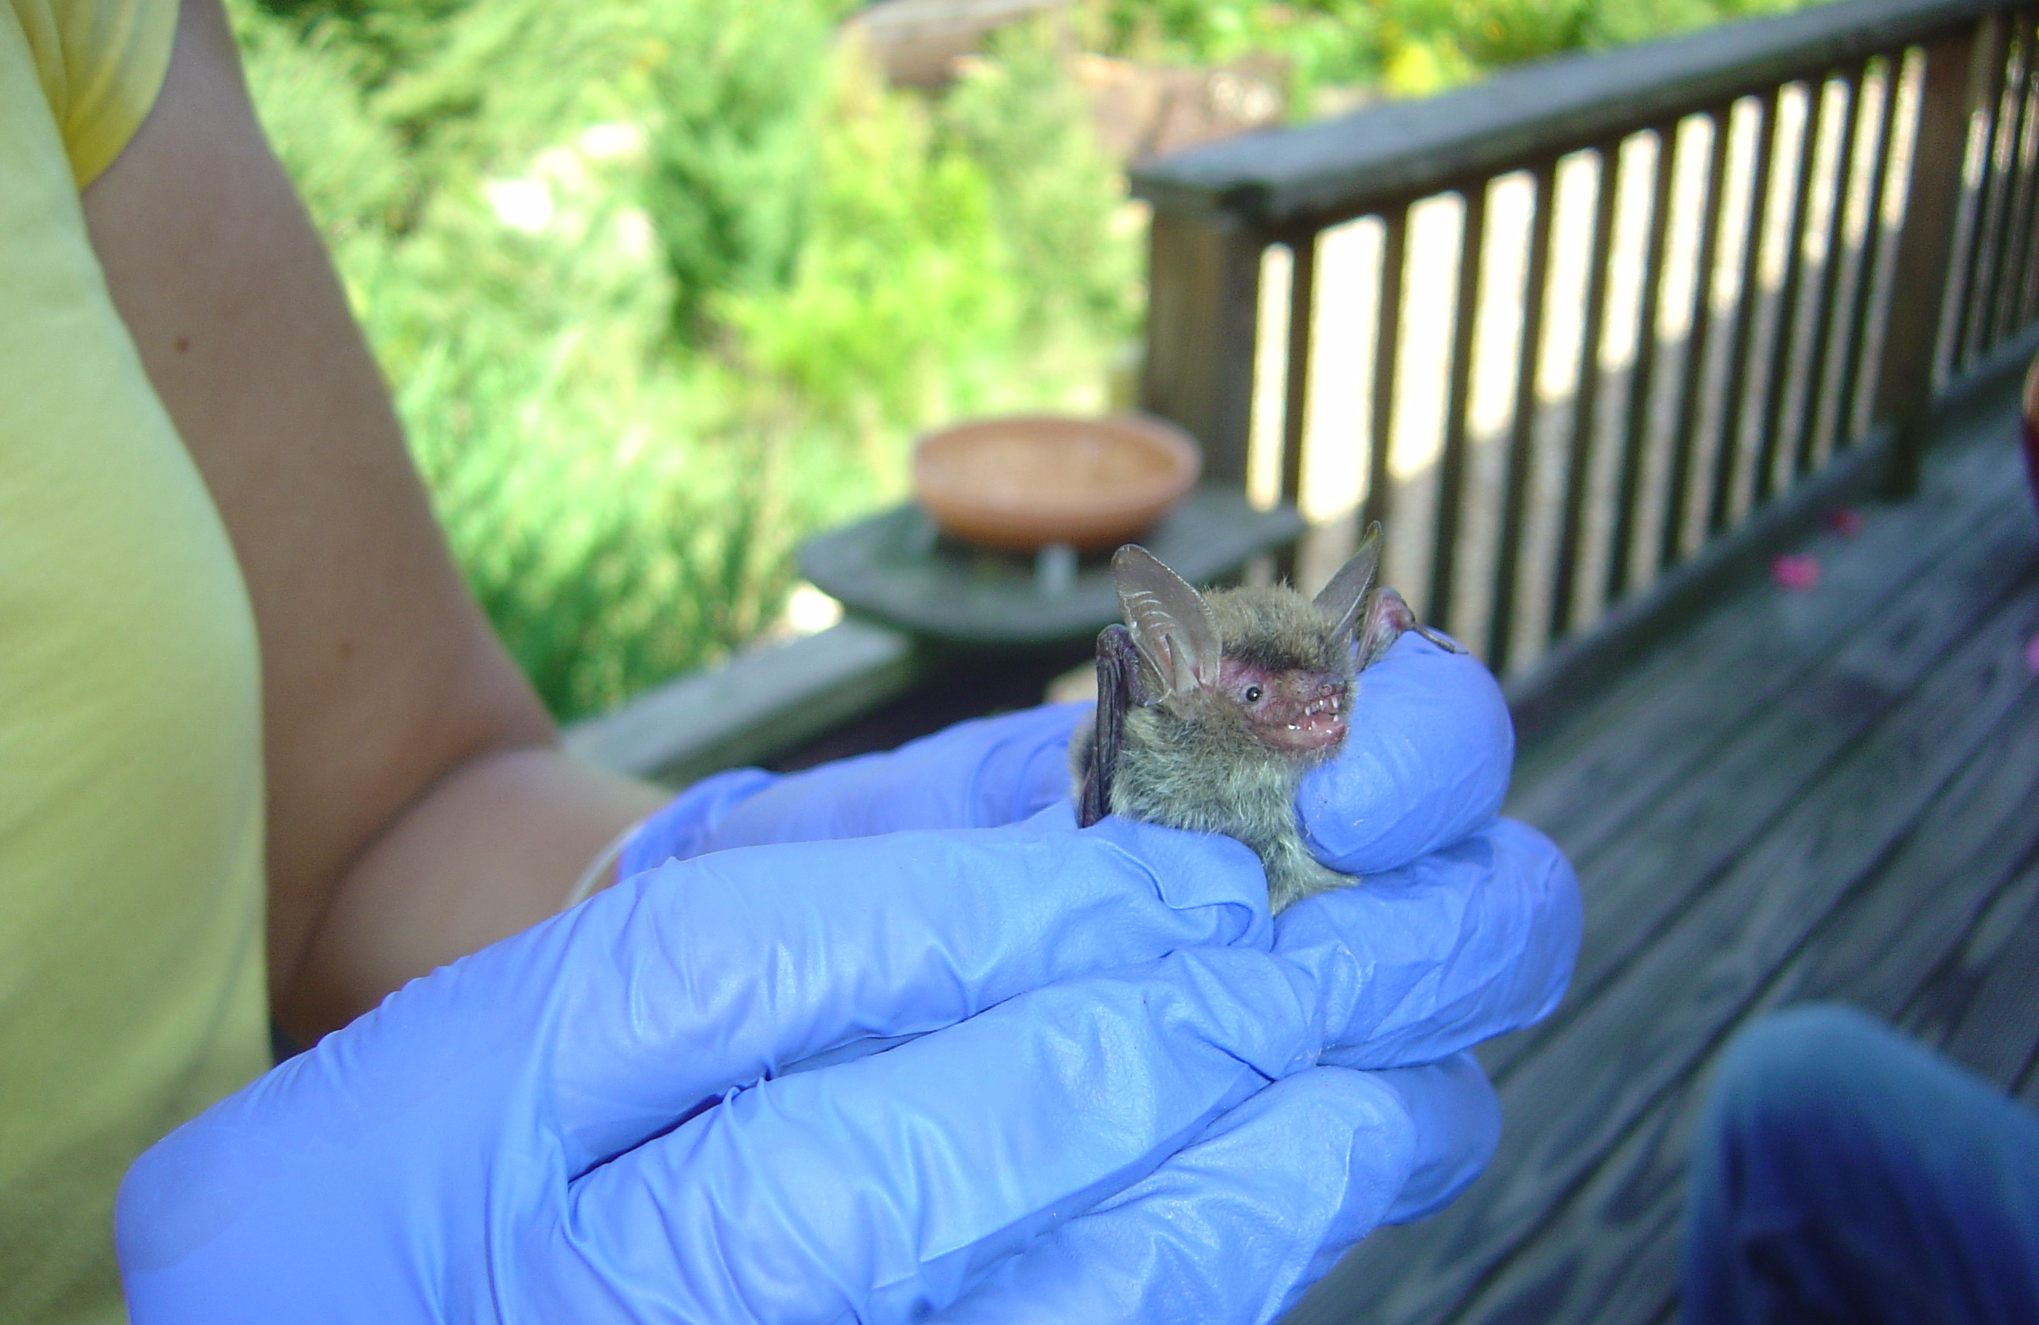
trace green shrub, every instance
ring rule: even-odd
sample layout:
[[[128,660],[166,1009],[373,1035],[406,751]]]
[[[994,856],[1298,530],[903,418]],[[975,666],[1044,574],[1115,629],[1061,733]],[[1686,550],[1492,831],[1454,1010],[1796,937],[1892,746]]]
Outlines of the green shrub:
[[[418,183],[399,137],[372,112],[363,90],[364,79],[356,53],[331,25],[316,25],[301,32],[258,11],[234,10],[236,33],[243,50],[250,90],[270,138],[312,216],[320,222],[329,240],[394,227],[414,201]]]
[[[803,0],[766,4],[656,5],[646,77],[651,105],[652,166],[645,198],[676,286],[676,321],[683,338],[695,341],[705,329],[711,302],[725,294],[746,295],[783,288],[789,282],[813,218],[831,35],[819,11]]]
[[[1141,284],[1140,253],[1119,218],[1125,193],[1121,173],[1098,144],[1085,91],[1070,73],[1065,42],[1052,24],[1024,25],[993,37],[987,58],[970,67],[941,105],[941,123],[964,157],[982,170],[989,192],[990,218],[1012,268],[1022,326],[1068,333],[1084,328],[1102,339],[1130,336],[1138,326]]]
[[[827,40],[841,0],[758,7],[722,0],[564,7],[551,0],[231,0],[253,91],[274,143],[332,248],[347,291],[387,374],[417,462],[461,568],[513,654],[562,718],[610,706],[668,675],[715,660],[769,626],[782,607],[799,538],[900,496],[912,431],[959,412],[1069,402],[1100,375],[1093,349],[1130,325],[1130,237],[1098,238],[1086,218],[1111,216],[1120,186],[1098,158],[1058,62],[1040,58],[1012,78],[978,82],[960,113],[885,87]],[[1067,161],[1031,161],[1023,133]]]
[[[712,661],[764,630],[780,612],[801,537],[901,496],[909,442],[918,429],[967,413],[1096,405],[1106,363],[1139,323],[1141,258],[1115,167],[1100,154],[1057,27],[1042,24],[1004,34],[946,97],[891,90],[830,33],[854,0],[588,0],[228,0],[261,115],[326,238],[391,388],[454,555],[512,652],[562,718],[609,706],[671,674]],[[1642,10],[1605,0],[1300,0],[1283,6],[1235,0],[1092,0],[1076,29],[1107,47],[1161,58],[1227,61],[1269,52],[1290,62],[1300,105],[1320,85],[1379,80],[1403,90],[1450,85],[1497,63],[1796,0],[1649,0]]]
[[[1229,62],[1250,55],[1276,55],[1289,61],[1298,91],[1291,101],[1299,115],[1310,115],[1315,88],[1376,82],[1390,94],[1417,97],[1468,81],[1499,67],[1572,50],[1629,44],[1745,16],[1796,9],[1819,0],[1296,0],[1283,4],[1245,0],[1094,0],[1088,28],[1108,50],[1141,58],[1173,59],[1195,63]]]
[[[732,290],[716,304],[716,317],[737,332],[746,362],[794,396],[821,422],[859,438],[877,440],[889,426],[925,421],[969,393],[965,380],[978,359],[1001,356],[1011,344],[1016,312],[1013,272],[992,224],[987,179],[971,162],[936,139],[928,109],[919,99],[884,88],[872,71],[847,58],[835,66],[830,130],[820,142],[816,225],[785,288],[758,292]]]

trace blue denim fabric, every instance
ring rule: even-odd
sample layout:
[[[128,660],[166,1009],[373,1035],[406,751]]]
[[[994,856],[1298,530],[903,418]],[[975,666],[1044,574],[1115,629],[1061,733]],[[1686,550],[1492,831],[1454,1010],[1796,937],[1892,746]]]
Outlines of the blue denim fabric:
[[[1750,1028],[1731,1045],[1712,1090],[1693,1156],[1684,1280],[1688,1322],[1917,1322],[1933,1325],[2039,1322],[2039,1115],[1860,1012],[1834,1005],[1807,1005],[1775,1015]]]

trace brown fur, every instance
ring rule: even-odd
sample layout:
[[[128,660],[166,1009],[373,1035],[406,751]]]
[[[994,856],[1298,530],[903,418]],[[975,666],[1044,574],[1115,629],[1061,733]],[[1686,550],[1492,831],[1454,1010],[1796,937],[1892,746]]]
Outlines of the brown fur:
[[[1227,834],[1252,847],[1266,868],[1271,908],[1277,913],[1300,898],[1357,881],[1319,864],[1301,840],[1293,806],[1297,786],[1306,769],[1333,755],[1337,747],[1300,755],[1270,749],[1254,736],[1237,704],[1216,690],[1199,689],[1129,710],[1110,801],[1113,812],[1174,827]],[[1300,593],[1282,588],[1213,590],[1205,595],[1218,628],[1223,654],[1277,671],[1296,670],[1344,675],[1349,706],[1353,662],[1350,634]],[[1090,762],[1091,736],[1088,727],[1071,749],[1079,783]]]

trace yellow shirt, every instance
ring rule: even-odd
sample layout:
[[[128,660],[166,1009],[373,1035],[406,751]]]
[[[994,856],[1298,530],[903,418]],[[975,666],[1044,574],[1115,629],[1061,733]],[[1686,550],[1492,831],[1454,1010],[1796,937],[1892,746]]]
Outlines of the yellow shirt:
[[[265,1067],[267,1026],[262,958],[262,785],[257,644],[247,596],[222,524],[113,307],[84,229],[78,194],[128,144],[158,92],[169,60],[177,0],[8,0],[0,15],[0,1322],[112,1321],[122,1317],[111,1247],[111,1203],[125,1165],[155,1138]]]

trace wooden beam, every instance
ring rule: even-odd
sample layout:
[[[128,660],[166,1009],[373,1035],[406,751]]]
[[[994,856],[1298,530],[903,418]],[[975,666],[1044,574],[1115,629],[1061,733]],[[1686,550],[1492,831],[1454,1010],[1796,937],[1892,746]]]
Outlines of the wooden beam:
[[[1247,476],[1259,315],[1260,269],[1266,236],[1221,222],[1212,224],[1156,215],[1150,234],[1149,299],[1141,393],[1144,409],[1180,424],[1204,446],[1205,477],[1244,488]]]
[[[1395,425],[1401,325],[1403,311],[1409,210],[1406,204],[1389,210],[1382,217],[1383,231],[1373,364],[1366,493],[1360,527],[1361,535],[1372,522],[1387,523],[1394,506],[1394,477],[1390,465]]]
[[[1584,521],[1596,454],[1598,395],[1602,381],[1601,346],[1611,274],[1617,207],[1621,189],[1622,142],[1614,139],[1596,146],[1598,162],[1595,208],[1588,249],[1587,285],[1579,345],[1578,385],[1574,394],[1562,524],[1553,576],[1551,616],[1546,638],[1557,639],[1569,634],[1577,617],[1577,594],[1584,543]]]
[[[1733,133],[1733,102],[1720,107],[1708,116],[1713,131],[1706,178],[1705,205],[1697,255],[1689,318],[1690,331],[1684,348],[1682,373],[1657,560],[1660,569],[1675,565],[1682,555],[1702,396],[1707,387],[1708,359],[1713,317],[1713,294],[1719,246],[1728,198],[1727,167]],[[1757,244],[1761,235],[1752,231],[1747,242]],[[1746,299],[1750,292],[1745,286],[1741,292]],[[1735,410],[1722,411],[1732,419]]]
[[[1505,671],[1511,657],[1517,599],[1520,592],[1520,555],[1525,538],[1529,490],[1534,480],[1539,404],[1537,387],[1542,354],[1556,205],[1557,158],[1537,162],[1533,169],[1533,213],[1529,241],[1529,257],[1522,285],[1523,324],[1519,346],[1503,501],[1502,527],[1496,559],[1492,604],[1486,638],[1488,663],[1497,673]]]
[[[1837,296],[1843,279],[1842,255],[1846,242],[1846,216],[1852,184],[1861,111],[1862,68],[1846,70],[1843,83],[1843,117],[1829,197],[1830,209],[1822,250],[1822,276],[1807,370],[1808,380],[1794,430],[1799,442],[1793,470],[1800,477],[1813,469],[1821,423],[1828,412],[1832,330],[1836,317]],[[1844,409],[1833,435],[1837,444],[1845,435],[1846,413]]]
[[[1133,171],[1133,192],[1154,204],[1158,214],[1187,217],[1223,214],[1261,226],[1303,221],[1326,224],[1380,209],[1388,203],[1447,190],[1467,177],[1495,175],[1532,160],[1691,113],[1892,49],[1935,40],[2009,7],[2005,0],[1854,0],[1610,52],[1594,52],[1522,66],[1431,100],[1383,103],[1311,125],[1247,135],[1147,162]]]
[[[767,762],[898,697],[923,679],[932,663],[905,634],[851,618],[815,635],[745,651],[719,666],[659,686],[608,713],[577,723],[565,732],[566,748],[595,764],[625,773],[680,785],[724,768]]]
[[[1428,621],[1442,630],[1464,629],[1456,619],[1454,583],[1460,524],[1465,498],[1468,459],[1472,377],[1482,282],[1488,180],[1480,179],[1460,186],[1463,207],[1452,344],[1433,530],[1432,566],[1428,593],[1417,610]]]
[[[1908,493],[1916,489],[1925,440],[1924,423],[1932,394],[1935,350],[1946,300],[1965,297],[1965,292],[1951,287],[1951,258],[1960,213],[1970,117],[1975,101],[1977,32],[1966,28],[1926,47],[1918,126],[1911,154],[1904,223],[1899,235],[1891,285],[1896,292],[1937,292],[1937,297],[1897,297],[1890,302],[1876,384],[1874,420],[1891,424],[1896,430],[1895,462],[1890,471],[1891,492]]]
[[[1636,348],[1628,388],[1618,474],[1616,506],[1606,566],[1605,601],[1615,603],[1629,591],[1634,579],[1632,561],[1639,525],[1642,475],[1651,430],[1651,408],[1659,334],[1659,310],[1667,267],[1665,260],[1671,209],[1674,202],[1675,164],[1682,137],[1676,122],[1655,126],[1657,154],[1651,191],[1651,219],[1640,274],[1641,290],[1637,313]]]

